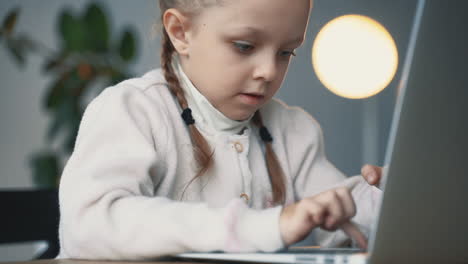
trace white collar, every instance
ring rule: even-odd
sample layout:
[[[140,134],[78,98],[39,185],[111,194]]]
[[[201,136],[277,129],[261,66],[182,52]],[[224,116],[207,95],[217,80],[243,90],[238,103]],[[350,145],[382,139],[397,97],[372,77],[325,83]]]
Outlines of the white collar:
[[[173,56],[173,67],[176,73],[179,77],[180,84],[185,93],[186,99],[191,110],[196,123],[201,122],[219,132],[226,132],[234,134],[241,134],[250,121],[253,115],[246,120],[240,121],[233,120],[227,117],[213,106],[204,95],[202,95],[190,80],[183,70],[179,60],[178,56]]]

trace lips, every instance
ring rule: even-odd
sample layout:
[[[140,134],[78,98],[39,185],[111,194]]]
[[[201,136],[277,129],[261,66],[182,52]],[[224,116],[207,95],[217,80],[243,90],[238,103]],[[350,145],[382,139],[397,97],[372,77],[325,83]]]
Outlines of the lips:
[[[241,93],[240,95],[243,101],[248,104],[255,105],[256,105],[262,102],[265,96],[263,94],[255,93]]]
[[[264,97],[264,95],[260,93],[241,93],[243,94],[251,96],[260,97]]]

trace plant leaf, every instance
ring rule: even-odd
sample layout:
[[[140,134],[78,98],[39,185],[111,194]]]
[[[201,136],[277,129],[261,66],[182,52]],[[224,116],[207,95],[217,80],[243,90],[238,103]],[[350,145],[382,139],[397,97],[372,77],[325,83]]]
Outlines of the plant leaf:
[[[60,16],[59,21],[59,30],[62,41],[65,49],[67,50],[80,52],[85,50],[85,28],[82,22],[74,17],[68,10],[63,10]]]
[[[128,62],[133,59],[136,53],[136,45],[134,35],[132,31],[129,30],[125,30],[123,34],[120,43],[119,50],[119,54],[122,60]]]
[[[4,20],[2,24],[3,32],[7,37],[12,33],[16,24],[20,9],[17,7],[10,11]]]
[[[57,153],[50,151],[44,151],[31,155],[29,162],[29,164],[32,170],[33,181],[40,187],[57,187],[59,178],[61,173],[58,156]]]
[[[45,73],[52,72],[50,71],[58,70],[64,66],[63,64],[67,59],[69,55],[69,54],[65,52],[61,52],[60,54],[52,58],[47,59],[43,65],[42,66],[42,71]]]
[[[79,124],[79,122],[78,121],[78,125],[72,129],[70,129],[68,136],[66,139],[64,147],[64,151],[65,150],[67,154],[71,154],[73,152],[75,145],[78,132]]]
[[[52,118],[52,123],[50,123],[50,124],[47,131],[47,141],[51,144],[64,126],[64,121],[62,117],[61,112],[59,109]]]
[[[109,42],[109,26],[107,18],[103,10],[99,5],[93,3],[88,6],[86,13],[84,17],[84,22],[86,29],[87,46],[92,50],[96,52],[104,52],[108,50]]]
[[[73,103],[71,98],[63,98],[65,99],[61,100],[53,113],[52,122],[48,129],[47,134],[47,139],[49,143],[53,142],[53,141],[59,133],[60,131],[67,128],[67,124],[72,117],[73,117],[71,108],[72,108],[71,104]]]
[[[25,62],[25,56],[23,46],[19,45],[18,44],[16,40],[12,39],[7,39],[7,47],[11,54],[14,58],[19,66],[24,66]]]
[[[24,34],[17,34],[15,38],[16,38],[16,42],[18,46],[20,46],[23,51],[28,52],[29,52],[37,50],[37,44],[26,35]]]
[[[66,82],[70,75],[70,72],[64,72],[60,76],[59,75],[57,80],[55,80],[53,84],[48,88],[43,102],[43,107],[48,110],[52,110],[56,108],[57,108],[64,99],[66,96],[67,91],[66,88]]]
[[[63,149],[65,150],[67,154],[71,154],[74,148],[81,120],[83,114],[83,110],[79,107],[76,101],[71,104],[69,104],[70,116],[67,120],[68,133],[65,139],[64,145]]]

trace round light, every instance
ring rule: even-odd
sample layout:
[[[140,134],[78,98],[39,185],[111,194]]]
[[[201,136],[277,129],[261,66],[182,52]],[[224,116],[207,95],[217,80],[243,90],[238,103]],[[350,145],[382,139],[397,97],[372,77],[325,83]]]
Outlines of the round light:
[[[312,63],[319,80],[330,90],[337,95],[353,99],[358,99],[372,96],[380,92],[390,83],[394,76],[397,69],[398,61],[398,52],[394,40],[388,31],[378,22],[368,17],[360,15],[346,15],[334,19],[326,24],[318,34],[314,42],[312,50]]]

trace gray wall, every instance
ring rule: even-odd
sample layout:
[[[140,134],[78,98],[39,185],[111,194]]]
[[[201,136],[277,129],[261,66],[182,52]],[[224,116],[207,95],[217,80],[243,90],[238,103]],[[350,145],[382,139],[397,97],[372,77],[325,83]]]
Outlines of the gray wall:
[[[358,174],[362,164],[368,162],[381,165],[386,145],[401,67],[400,66],[394,81],[382,93],[369,99],[361,100],[351,100],[338,97],[325,89],[317,79],[311,66],[310,51],[315,36],[320,28],[327,22],[337,16],[352,13],[367,15],[376,19],[384,25],[394,37],[399,50],[401,63],[404,57],[416,1],[396,0],[392,1],[360,0],[316,0],[312,14],[307,35],[307,40],[292,63],[282,89],[278,92],[277,97],[289,104],[301,106],[310,113],[321,123],[325,136],[327,154],[335,165],[349,175]],[[27,66],[23,69],[18,69],[6,51],[1,47],[0,56],[0,188],[10,188],[33,187],[27,160],[29,154],[43,147],[48,118],[39,105],[49,79],[40,72],[42,58],[30,55]],[[152,40],[151,27],[159,15],[156,1],[152,0],[129,1],[125,0],[102,1],[112,14],[114,29],[127,24],[132,24],[140,33],[140,53],[138,62],[134,64],[133,71],[139,76],[159,63],[158,55],[159,51],[158,39]],[[80,11],[89,0],[50,0],[46,1],[28,0],[0,1],[0,19],[4,18],[7,11],[16,6],[20,6],[22,11],[17,30],[28,34],[53,48],[56,42],[55,21],[58,11],[65,6],[71,6]],[[0,246],[0,261],[28,259],[33,247],[29,244],[21,246]]]

